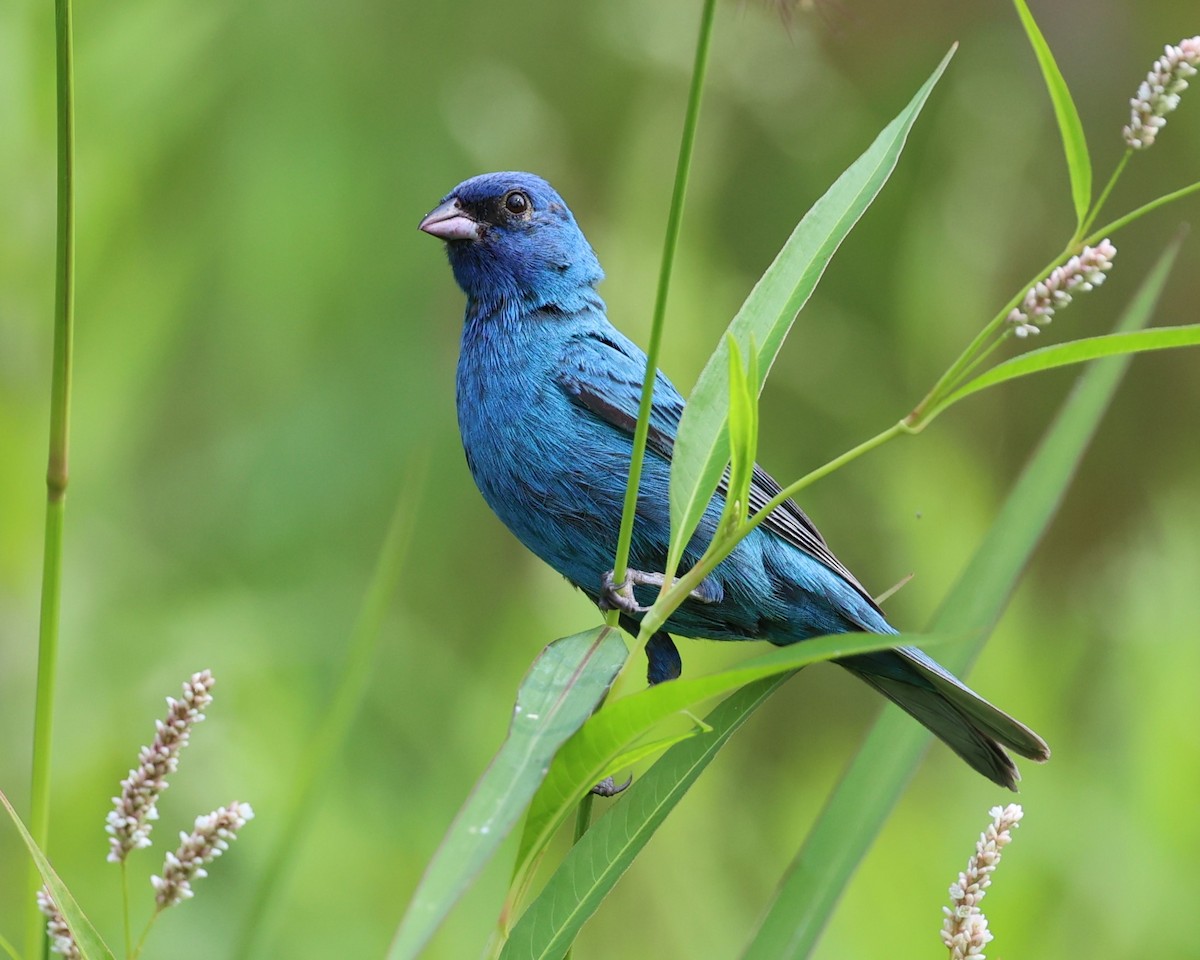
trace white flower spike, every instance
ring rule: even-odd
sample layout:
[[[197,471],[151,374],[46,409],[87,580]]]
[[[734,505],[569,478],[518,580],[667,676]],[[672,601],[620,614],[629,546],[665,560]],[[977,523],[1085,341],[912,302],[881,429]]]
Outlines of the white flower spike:
[[[1049,323],[1055,312],[1069,304],[1076,292],[1086,292],[1103,283],[1118,251],[1106,238],[1094,248],[1085,246],[1082,252],[1053,270],[1048,277],[1034,285],[1026,294],[1020,306],[1013,309],[1006,319],[1014,328],[1014,333],[1020,338],[1039,333],[1040,327]]]
[[[1179,45],[1167,45],[1162,56],[1155,62],[1146,78],[1140,85],[1136,95],[1131,101],[1131,121],[1123,130],[1124,139],[1130,148],[1140,150],[1150,147],[1154,142],[1159,131],[1166,123],[1165,115],[1176,109],[1183,91],[1188,87],[1190,78],[1195,76],[1200,65],[1200,35],[1180,41]]]
[[[150,846],[151,821],[158,818],[156,803],[161,793],[168,785],[166,778],[177,769],[179,752],[188,742],[192,726],[205,718],[203,712],[212,701],[211,691],[215,681],[210,671],[205,670],[193,675],[183,686],[183,697],[179,700],[167,697],[168,715],[164,721],[156,721],[156,736],[149,746],[143,747],[139,755],[139,764],[121,784],[121,795],[113,798],[114,808],[107,816],[106,830],[110,835],[110,851],[107,858],[110,862],[122,863],[132,850]]]
[[[993,821],[981,835],[974,854],[969,860],[966,869],[949,888],[953,907],[942,907],[945,917],[941,934],[942,941],[949,950],[950,960],[986,960],[986,956],[982,951],[993,938],[988,928],[987,921],[979,906],[991,882],[991,878],[1001,858],[1001,851],[1011,840],[1011,830],[1017,826],[1023,815],[1021,805],[1011,804],[1003,808],[997,806],[988,811]]]

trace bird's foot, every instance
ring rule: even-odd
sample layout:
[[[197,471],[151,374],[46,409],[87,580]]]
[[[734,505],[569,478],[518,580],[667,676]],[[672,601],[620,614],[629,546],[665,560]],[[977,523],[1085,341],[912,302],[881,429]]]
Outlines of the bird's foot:
[[[612,797],[621,793],[631,785],[632,781],[632,774],[623,784],[617,785],[613,776],[609,776],[592,788],[591,793],[603,797]]]
[[[663,573],[647,572],[628,568],[623,584],[616,585],[614,577],[614,570],[610,570],[602,575],[600,605],[602,610],[616,609],[628,614],[643,613],[651,608],[637,604],[632,587],[639,585],[662,587],[665,579]],[[690,598],[703,603],[719,602],[722,596],[707,588],[707,580],[688,594]]]
[[[633,590],[635,579],[633,575],[635,571],[627,571],[626,579],[619,585],[615,583],[614,570],[609,570],[602,575],[601,582],[601,593],[599,603],[601,610],[618,610],[629,615],[646,612],[649,608],[639,605],[634,597]]]

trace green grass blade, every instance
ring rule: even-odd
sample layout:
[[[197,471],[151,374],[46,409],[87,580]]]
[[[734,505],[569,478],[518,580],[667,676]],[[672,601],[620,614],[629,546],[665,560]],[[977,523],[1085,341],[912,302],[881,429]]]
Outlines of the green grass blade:
[[[1109,356],[1200,345],[1200,323],[1185,326],[1157,328],[1150,330],[1087,338],[1039,349],[1001,363],[968,383],[954,393],[937,409],[938,414],[957,401],[991,386],[1035,373]]]
[[[410,473],[399,496],[350,638],[341,678],[293,780],[285,810],[281,814],[278,838],[265,870],[249,904],[234,956],[242,960],[261,955],[258,946],[271,920],[271,913],[302,844],[297,839],[305,836],[320,790],[347,738],[369,687],[384,620],[405,568],[411,536],[420,508],[427,470],[427,458],[421,456]]]
[[[56,238],[54,314],[46,505],[30,791],[30,829],[39,846],[48,848],[50,826],[51,760],[62,589],[64,521],[69,472],[70,431],[75,319],[76,250],[75,123],[72,0],[55,0],[56,154]],[[45,926],[34,902],[27,902],[26,950],[31,956],[44,950]],[[38,875],[31,867],[27,892],[32,897],[38,886]]]
[[[783,881],[772,906],[744,956],[744,960],[795,960],[809,956],[852,874],[872,842],[913,771],[930,735],[889,705],[828,801]],[[1130,359],[1128,355],[1106,358],[1085,371],[1021,475],[982,544],[934,617],[932,629],[943,631],[980,631],[977,639],[939,656],[948,668],[961,675],[978,654],[1061,501],[1078,464],[1114,394]],[[1130,331],[1146,326],[1166,274],[1156,267],[1123,315],[1117,330]],[[1174,247],[1164,254],[1164,261],[1174,256]]]
[[[534,662],[519,688],[508,737],[456,816],[419,883],[387,954],[388,960],[410,960],[419,954],[459,897],[497,849],[526,808],[560,746],[581,726],[602,698],[627,656],[625,643],[616,630],[600,627],[552,642]]]
[[[39,873],[70,929],[83,960],[115,960],[112,953],[85,915],[64,883],[58,876],[5,795],[0,791],[0,800],[29,851]]]
[[[712,733],[677,744],[627,790],[615,807],[574,846],[545,889],[516,924],[500,960],[557,960],[563,956],[582,926],[698,776],[748,716],[791,676],[790,672],[749,683],[726,699],[705,718]]]
[[[904,110],[882,131],[872,145],[838,179],[802,219],[728,327],[745,353],[756,343],[760,389],[795,318],[808,299],[838,247],[881,190],[894,169],[913,124],[953,54],[953,47]],[[674,450],[670,486],[672,540],[670,565],[673,569],[712,496],[729,459],[728,418],[729,382],[728,347],[724,337],[701,373],[685,407]]]
[[[645,689],[611,703],[591,718],[561,749],[531,805],[517,859],[515,890],[522,891],[527,884],[529,867],[536,862],[546,844],[590,787],[612,770],[612,764],[628,745],[635,743],[663,721],[715,697],[725,695],[752,682],[790,672],[816,662],[906,644],[926,647],[945,642],[947,638],[924,635],[879,635],[855,633],[818,638],[775,650],[730,669],[702,677],[675,680]]]
[[[1092,168],[1082,123],[1070,92],[1047,43],[1024,0],[1014,0],[1014,4],[1040,67],[1050,96],[1065,152],[1073,201],[1077,217],[1077,227],[1081,233],[1090,208],[1092,192]]]
[[[665,312],[680,230],[696,135],[715,18],[716,0],[704,0],[686,111],[680,145],[657,288],[644,376],[631,454],[630,465],[613,568],[616,581],[624,580],[631,545],[653,398],[653,388],[665,322]],[[617,622],[617,611],[610,611],[606,622],[614,626]]]

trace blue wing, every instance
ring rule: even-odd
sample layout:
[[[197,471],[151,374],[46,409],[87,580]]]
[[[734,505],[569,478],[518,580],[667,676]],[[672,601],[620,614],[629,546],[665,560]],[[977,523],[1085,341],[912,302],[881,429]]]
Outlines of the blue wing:
[[[569,398],[602,420],[632,437],[635,428],[646,364],[645,353],[615,328],[609,326],[604,330],[592,329],[581,333],[569,341],[557,379],[560,386]],[[813,523],[795,502],[789,499],[776,508],[763,522],[762,527],[799,549],[845,580],[877,610],[873,598],[833,553]],[[675,437],[684,407],[684,399],[661,371],[657,371],[647,444],[649,450],[668,461],[672,458]],[[762,468],[755,464],[748,500],[751,513],[760,510],[781,491],[780,485]],[[727,490],[728,470],[718,486],[718,493],[723,496]]]

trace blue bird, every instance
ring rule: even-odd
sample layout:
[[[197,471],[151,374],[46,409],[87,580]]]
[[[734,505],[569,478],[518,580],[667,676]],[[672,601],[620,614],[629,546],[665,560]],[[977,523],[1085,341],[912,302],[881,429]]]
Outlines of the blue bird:
[[[685,401],[661,371],[656,373],[650,431],[630,556],[630,585],[613,586],[611,575],[646,359],[645,353],[611,324],[595,287],[604,276],[599,262],[564,201],[546,181],[526,172],[481,174],[460,184],[419,224],[422,231],[444,240],[454,278],[468,297],[457,374],[457,412],[468,465],[486,502],[522,543],[602,607],[620,607],[623,626],[635,633],[643,605],[652,602],[664,570],[669,536],[668,484],[673,445]],[[679,676],[682,664],[670,634],[720,640],[760,639],[781,646],[825,634],[855,631],[895,633],[870,594],[835,556],[800,506],[788,500],[741,542],[646,644],[651,684]],[[1036,761],[1048,759],[1050,749],[1036,733],[987,702],[918,649],[905,647],[835,661],[906,710],[982,775],[1013,790],[1020,774],[1004,748]],[[724,504],[723,488],[714,496],[680,567],[693,566],[714,532]],[[781,489],[767,473],[756,467],[749,506],[758,509]]]

